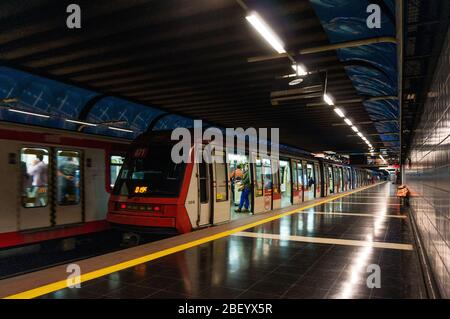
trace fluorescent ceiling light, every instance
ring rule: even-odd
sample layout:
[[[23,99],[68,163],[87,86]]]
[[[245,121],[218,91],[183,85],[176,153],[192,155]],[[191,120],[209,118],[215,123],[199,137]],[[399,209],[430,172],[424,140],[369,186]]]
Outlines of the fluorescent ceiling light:
[[[323,99],[327,104],[331,106],[332,105],[334,105],[334,102],[332,97],[326,93],[324,93],[323,98]]]
[[[246,16],[247,21],[255,28],[258,32],[279,54],[286,53],[283,42],[279,38],[271,29],[265,22],[258,13],[252,12],[250,15]]]
[[[33,116],[45,118],[50,118],[50,116],[48,115],[41,114],[25,111],[9,108],[8,110],[12,112],[28,115]]]
[[[123,132],[133,133],[133,131],[128,129],[119,128],[110,126],[108,126],[109,129]]]
[[[359,132],[356,134],[362,138],[364,138],[363,134],[360,132]]]
[[[346,124],[350,125],[348,126],[353,126],[353,124],[349,119],[345,118],[344,120]]]
[[[91,123],[80,121],[68,119],[65,120],[65,121],[76,124],[84,125],[89,126],[95,126],[93,127],[97,126],[97,124]]]
[[[359,132],[358,128],[354,126],[351,127],[353,131],[357,133],[358,132]]]
[[[293,69],[296,73],[296,75],[301,76],[307,75],[308,74],[305,67],[303,65],[297,64],[293,64],[292,67]]]
[[[337,108],[334,108],[335,113],[340,117],[343,118],[345,117],[345,115],[341,109],[336,107]]]

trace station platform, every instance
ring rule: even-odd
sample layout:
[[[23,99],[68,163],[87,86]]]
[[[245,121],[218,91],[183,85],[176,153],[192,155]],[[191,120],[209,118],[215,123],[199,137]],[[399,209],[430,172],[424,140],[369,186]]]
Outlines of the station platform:
[[[321,199],[305,205],[241,219],[235,222],[84,260],[78,263],[82,272],[80,288],[66,288],[66,266],[60,266],[21,276],[0,281],[0,297],[21,298],[70,299],[75,298],[240,298],[298,298],[317,299],[328,298],[351,299],[404,298],[426,298],[426,292],[416,251],[409,218],[406,210],[395,196],[396,186],[390,183],[381,183],[353,191]],[[368,288],[367,283],[369,265],[379,266],[381,288]]]

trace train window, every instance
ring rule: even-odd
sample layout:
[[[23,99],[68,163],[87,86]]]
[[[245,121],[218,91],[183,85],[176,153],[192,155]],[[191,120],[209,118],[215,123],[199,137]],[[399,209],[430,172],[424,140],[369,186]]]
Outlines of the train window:
[[[216,200],[217,202],[228,201],[228,195],[227,174],[227,167],[225,163],[220,163],[216,162],[215,164],[214,162],[215,167],[216,187]]]
[[[263,175],[264,189],[267,190],[272,190],[272,172],[271,163],[270,159],[263,159]]]
[[[279,194],[280,192],[280,175],[279,173],[280,171],[278,163],[277,162],[278,167],[274,173],[273,171],[273,193],[275,194]],[[273,160],[273,164],[275,165],[275,163]],[[276,166],[273,167],[276,168]]]
[[[21,148],[21,159],[20,164],[22,180],[22,205],[27,208],[45,207],[48,203],[48,175],[49,155],[48,150],[41,148]]]
[[[111,155],[110,158],[110,184],[111,188],[114,187],[115,182],[119,174],[121,168],[124,162],[125,157],[117,155]]]
[[[207,184],[208,186],[207,179],[207,170],[208,164],[201,162],[203,163],[199,163],[199,173],[200,193],[200,202],[203,203],[207,203],[208,201],[208,189]]]
[[[314,174],[314,170],[313,165],[308,163],[307,166],[307,179],[308,187],[313,187],[315,183]]]
[[[56,158],[57,176],[57,199],[59,205],[77,205],[80,201],[80,180],[81,176],[80,165],[80,152],[76,151],[62,150],[58,150]]]
[[[263,194],[263,179],[262,166],[262,162],[260,158],[257,158],[256,161],[255,170],[256,168],[256,178],[255,176],[256,191],[255,196],[258,197],[262,196]]]
[[[297,164],[295,163],[297,162],[292,162],[292,178],[293,184],[292,186],[294,190],[298,190],[298,185],[297,170],[295,168]]]
[[[329,193],[334,193],[334,185],[333,170],[331,166],[328,166],[328,177]]]
[[[299,163],[297,163],[297,176],[298,186],[298,190],[302,190],[304,184],[303,181],[303,167],[301,162]]]
[[[116,182],[112,194],[117,195],[139,197],[176,197],[179,193],[184,176],[186,164],[184,163],[177,164],[172,161],[171,154],[171,145],[163,145],[153,144],[148,148],[152,151],[145,152],[145,154],[139,157],[131,157],[127,158],[122,167],[118,178]]]

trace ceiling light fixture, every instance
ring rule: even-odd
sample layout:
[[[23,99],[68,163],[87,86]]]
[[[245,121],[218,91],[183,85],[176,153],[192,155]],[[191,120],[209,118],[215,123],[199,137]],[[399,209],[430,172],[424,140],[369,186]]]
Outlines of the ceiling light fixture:
[[[334,111],[339,117],[344,118],[345,116],[344,112],[339,108],[337,107],[333,109],[335,110]]]
[[[297,73],[295,74],[299,76],[304,76],[308,74],[308,73],[306,69],[303,65],[297,64],[292,64],[292,66],[293,70]]]
[[[88,126],[93,126],[93,127],[97,126],[97,124],[91,123],[80,121],[68,119],[65,119],[66,122],[70,122],[71,123],[83,125]]]
[[[353,123],[347,118],[344,119],[344,120],[347,125],[352,126],[353,126]]]
[[[358,132],[359,132],[358,128],[355,126],[353,126],[351,127],[353,131],[357,133]]]
[[[334,102],[332,97],[326,93],[325,94],[324,92],[323,99],[327,104],[331,106],[334,105]]]
[[[123,132],[131,133],[135,132],[134,131],[127,129],[120,128],[109,126],[108,127],[109,129]]]
[[[255,29],[279,54],[286,53],[283,42],[279,38],[265,22],[259,14],[255,12],[251,12],[246,18],[247,20]]]
[[[24,111],[16,109],[11,108],[7,109],[11,112],[23,114],[33,116],[44,118],[50,118],[50,116],[48,115],[41,114],[32,112]]]

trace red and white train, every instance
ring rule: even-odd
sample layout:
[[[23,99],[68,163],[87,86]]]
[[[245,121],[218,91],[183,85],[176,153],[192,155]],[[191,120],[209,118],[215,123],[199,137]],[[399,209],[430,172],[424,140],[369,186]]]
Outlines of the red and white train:
[[[62,238],[101,231],[109,228],[106,218],[108,200],[114,181],[130,143],[128,140],[95,136],[87,134],[8,123],[2,122],[0,126],[0,197],[1,201],[0,216],[0,248],[29,244],[57,238]]]
[[[223,157],[223,163],[194,163],[193,159],[204,149],[206,143],[191,143],[190,148],[191,162],[176,164],[171,160],[171,150],[175,142],[170,140],[170,132],[151,132],[138,138],[131,147],[117,179],[109,202],[107,220],[115,227],[132,231],[149,232],[161,231],[165,232],[184,233],[204,227],[228,222],[244,214],[234,212],[240,195],[230,181],[230,174],[238,164],[248,168],[251,177],[250,214],[257,214],[365,186],[379,179],[379,174],[370,170],[355,168],[330,162],[309,156],[297,154],[281,154],[277,158],[269,156],[259,157],[255,154],[243,151],[243,156],[224,151],[213,155]],[[279,170],[271,169],[278,166]]]
[[[233,188],[228,175],[240,164],[245,165],[250,172],[252,184],[250,199],[251,214],[256,214],[360,187],[374,181],[375,172],[337,164],[302,155],[283,154],[277,159],[269,156],[250,160],[254,154],[238,155],[225,153],[214,155],[228,157],[228,163],[200,164],[196,163],[174,164],[170,157],[172,143],[167,132],[155,132],[140,137],[130,146],[129,140],[8,123],[0,123],[0,175],[2,179],[0,185],[0,248],[7,248],[61,238],[65,238],[107,230],[111,226],[139,232],[163,232],[184,233],[203,227],[227,222],[245,215],[234,212],[240,197],[237,186]],[[191,155],[200,150],[202,145],[191,145]],[[34,171],[38,164],[42,166],[38,180]],[[272,175],[272,165],[279,165],[280,169]]]

